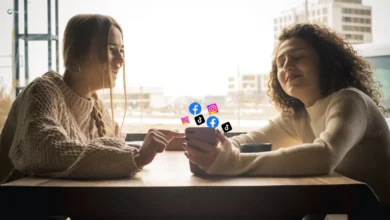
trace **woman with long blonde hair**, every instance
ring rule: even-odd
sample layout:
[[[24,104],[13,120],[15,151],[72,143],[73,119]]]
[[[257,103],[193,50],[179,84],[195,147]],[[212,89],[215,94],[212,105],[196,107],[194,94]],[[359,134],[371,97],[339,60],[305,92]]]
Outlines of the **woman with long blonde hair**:
[[[137,172],[152,161],[156,154],[163,151],[172,137],[179,134],[164,130],[151,129],[146,135],[143,145],[138,149],[127,145],[121,134],[121,129],[115,124],[112,100],[112,89],[115,85],[118,73],[124,66],[124,50],[122,29],[112,17],[95,14],[80,14],[71,18],[66,27],[63,40],[63,52],[64,64],[66,69],[63,76],[53,71],[48,72],[31,82],[14,101],[1,135],[0,146],[0,181],[8,182],[29,175],[68,178],[112,178],[128,176]],[[96,91],[109,87],[111,102],[111,115],[98,98]],[[125,69],[123,69],[123,77],[125,82]]]

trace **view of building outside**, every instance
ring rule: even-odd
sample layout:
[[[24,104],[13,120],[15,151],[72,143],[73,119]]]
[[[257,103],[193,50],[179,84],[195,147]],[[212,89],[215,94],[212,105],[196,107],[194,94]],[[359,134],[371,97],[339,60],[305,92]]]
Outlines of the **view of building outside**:
[[[150,128],[163,128],[181,131],[190,126],[197,126],[189,108],[190,103],[196,102],[200,104],[201,112],[206,119],[210,116],[207,110],[207,105],[216,104],[219,112],[212,115],[218,117],[220,125],[229,121],[236,133],[259,128],[268,123],[268,119],[278,115],[267,94],[269,74],[273,49],[277,35],[284,27],[301,22],[321,23],[335,30],[359,51],[368,50],[358,45],[389,45],[390,41],[387,37],[390,31],[385,29],[388,19],[386,8],[390,8],[390,4],[385,0],[290,0],[257,1],[253,0],[219,1],[215,0],[194,2],[168,0],[164,1],[150,0],[140,1],[102,0],[96,1],[88,0],[82,1],[59,1],[59,42],[61,42],[66,23],[73,15],[81,13],[98,13],[111,15],[119,21],[124,31],[124,40],[126,51],[126,73],[127,107],[124,98],[123,77],[118,77],[117,85],[113,91],[113,105],[116,123],[121,124],[124,117],[123,131],[127,133],[147,132]],[[0,131],[14,97],[13,69],[12,50],[13,16],[7,9],[13,9],[13,1],[0,3],[1,12],[0,53]],[[47,42],[30,42],[29,47],[29,61],[25,64],[23,40],[19,40],[20,50],[19,66],[21,79],[19,85],[25,85],[48,70]],[[380,82],[385,104],[390,109],[390,50],[376,55],[361,54],[373,65],[376,80]],[[38,4],[45,5],[45,0],[29,0],[29,33],[47,33],[47,11]],[[110,110],[110,95],[108,90],[102,90],[97,93]],[[19,3],[19,20],[23,21],[23,1]],[[180,119],[189,116],[190,123],[184,125]],[[24,79],[26,68],[27,64],[30,74],[29,79]],[[60,52],[60,75],[64,71]],[[117,8],[126,1],[126,9]],[[52,69],[56,69],[54,54],[52,60],[53,64]],[[18,29],[23,33],[23,22]],[[79,7],[73,8],[74,3]]]
[[[361,43],[372,43],[372,6],[362,4],[362,0],[318,0],[316,1],[307,1],[299,7],[292,8],[281,12],[282,13],[274,18],[274,38],[276,38],[281,30],[285,27],[290,25],[308,21],[308,22],[321,24],[329,27],[336,31],[345,39],[352,44]]]

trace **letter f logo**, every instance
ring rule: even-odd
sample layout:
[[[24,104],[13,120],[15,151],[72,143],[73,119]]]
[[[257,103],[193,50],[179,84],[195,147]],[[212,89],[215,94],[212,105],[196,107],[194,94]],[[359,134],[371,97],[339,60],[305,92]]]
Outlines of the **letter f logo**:
[[[207,126],[211,128],[215,128],[218,127],[219,123],[219,119],[218,118],[214,116],[209,116],[211,117],[207,118]]]
[[[215,124],[215,118],[213,118],[210,123],[213,128],[216,126],[214,126]]]
[[[193,110],[194,115],[197,115],[198,105],[194,105]]]
[[[196,102],[194,102],[190,104],[188,109],[191,114],[196,116],[196,115],[201,113],[202,109],[202,108],[200,104]]]

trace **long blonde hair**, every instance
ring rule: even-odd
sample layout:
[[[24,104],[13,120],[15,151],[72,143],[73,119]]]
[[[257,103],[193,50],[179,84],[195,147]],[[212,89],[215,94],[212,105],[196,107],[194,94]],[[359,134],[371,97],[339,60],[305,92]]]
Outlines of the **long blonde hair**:
[[[109,70],[108,49],[108,41],[111,28],[116,27],[121,33],[123,39],[123,30],[115,19],[109,16],[97,14],[79,14],[72,17],[68,22],[64,33],[63,46],[63,51],[64,65],[67,71],[75,67],[80,71],[80,63],[76,63],[84,60],[89,51],[93,40],[96,40],[96,44],[98,45],[98,55],[101,60],[107,63],[107,70]],[[105,115],[105,109],[104,105],[99,98],[96,92],[91,95],[95,103],[93,108],[92,115],[100,137],[108,135],[107,126],[104,115]],[[116,129],[113,104],[113,82],[112,75],[108,73],[103,77],[104,80],[108,79],[110,94],[111,120],[112,126],[112,136],[119,136],[122,129],[127,108],[126,76],[125,71],[125,61],[123,64],[123,82],[125,98],[125,111],[121,126],[119,131]]]

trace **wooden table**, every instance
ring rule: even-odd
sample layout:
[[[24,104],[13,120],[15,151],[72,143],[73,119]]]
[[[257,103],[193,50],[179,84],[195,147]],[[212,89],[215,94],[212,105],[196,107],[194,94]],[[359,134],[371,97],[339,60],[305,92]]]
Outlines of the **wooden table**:
[[[294,216],[302,216],[308,213],[342,213],[351,214],[371,211],[379,205],[376,197],[367,185],[334,173],[328,176],[289,178],[245,177],[226,178],[220,177],[198,177],[190,173],[188,160],[182,152],[165,152],[158,155],[152,163],[144,168],[144,170],[132,177],[114,180],[69,180],[38,178],[25,178],[2,185],[0,189],[1,213],[47,215],[88,216],[95,218],[117,219],[113,217],[139,216],[164,216],[179,217],[192,216],[227,217],[238,216],[251,218],[255,216],[270,216],[290,219]]]

